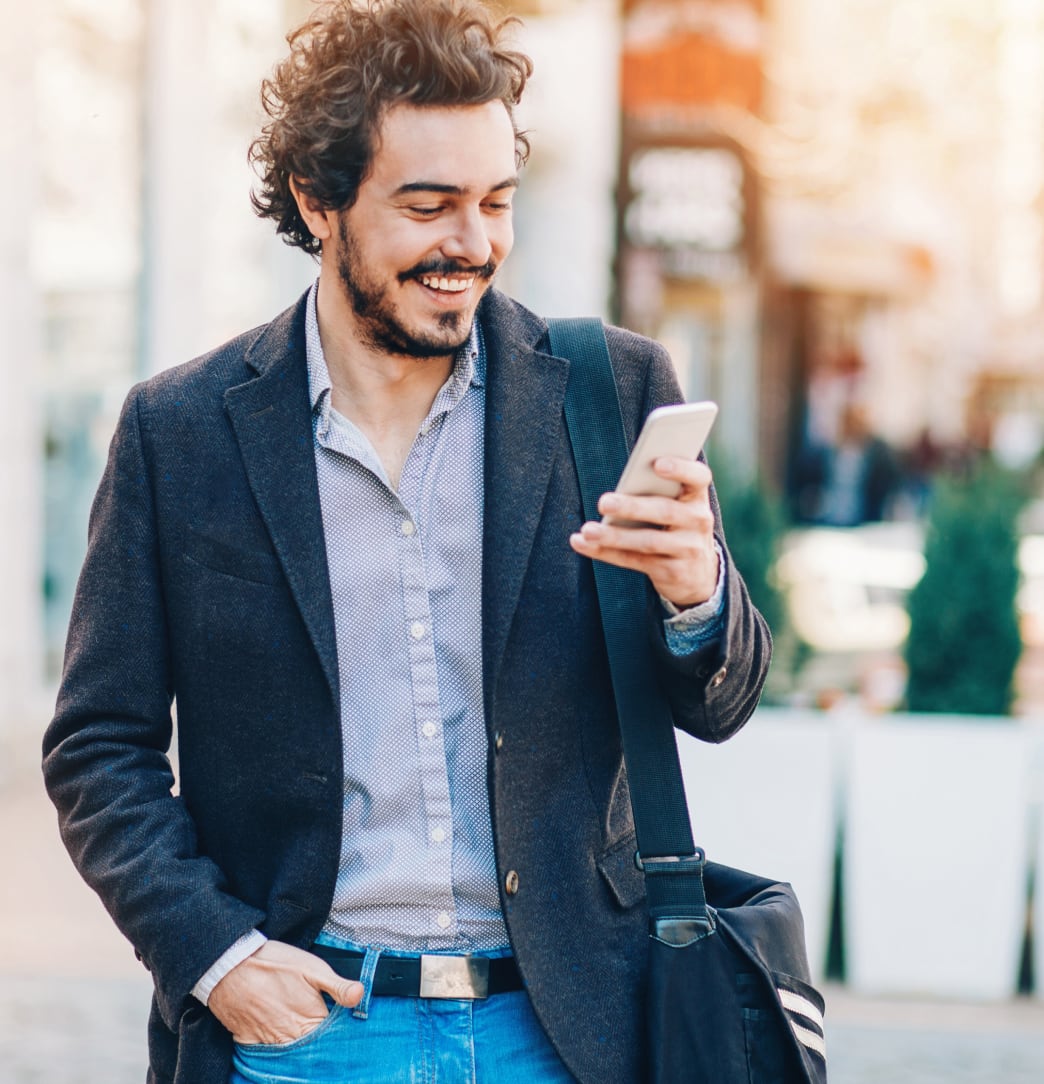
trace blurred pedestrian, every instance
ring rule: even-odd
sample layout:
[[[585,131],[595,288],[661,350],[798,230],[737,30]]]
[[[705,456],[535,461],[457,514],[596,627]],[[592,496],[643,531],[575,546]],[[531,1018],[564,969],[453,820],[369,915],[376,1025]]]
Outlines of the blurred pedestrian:
[[[887,516],[891,500],[900,482],[900,472],[896,456],[888,444],[872,430],[865,407],[858,403],[849,403],[842,414],[837,443],[826,451],[819,517],[819,521],[830,526],[853,526],[883,521]]]

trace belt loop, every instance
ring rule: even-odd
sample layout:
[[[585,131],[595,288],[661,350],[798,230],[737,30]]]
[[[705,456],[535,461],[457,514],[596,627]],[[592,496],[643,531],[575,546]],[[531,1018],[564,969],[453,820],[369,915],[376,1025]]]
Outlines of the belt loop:
[[[366,1020],[368,1016],[375,972],[382,952],[380,948],[367,947],[359,978],[364,987],[364,993],[360,1002],[352,1011],[353,1017],[362,1020]]]

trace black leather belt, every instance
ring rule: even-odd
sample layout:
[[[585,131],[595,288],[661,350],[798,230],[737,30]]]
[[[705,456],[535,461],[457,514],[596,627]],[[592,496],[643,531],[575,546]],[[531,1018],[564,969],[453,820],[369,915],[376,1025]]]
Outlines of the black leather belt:
[[[425,954],[418,956],[381,956],[378,960],[372,986],[373,995],[453,999],[481,999],[489,995],[524,989],[522,979],[513,957],[494,958]],[[310,951],[324,960],[342,977],[354,980],[360,979],[364,957],[363,953],[314,944]]]

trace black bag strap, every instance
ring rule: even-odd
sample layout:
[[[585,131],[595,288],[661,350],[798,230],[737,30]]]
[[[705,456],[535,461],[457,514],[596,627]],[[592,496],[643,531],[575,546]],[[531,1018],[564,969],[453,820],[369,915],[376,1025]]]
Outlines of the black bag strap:
[[[704,854],[693,843],[670,707],[658,677],[648,627],[649,583],[643,574],[596,561],[593,566],[617,710],[640,857],[635,856],[645,874],[650,916],[655,934],[660,937],[673,919],[691,920],[710,928],[703,885]],[[599,495],[615,488],[628,454],[615,379],[600,319],[554,319],[548,321],[552,353],[571,362],[565,398],[566,421],[579,478],[585,518],[596,520]]]

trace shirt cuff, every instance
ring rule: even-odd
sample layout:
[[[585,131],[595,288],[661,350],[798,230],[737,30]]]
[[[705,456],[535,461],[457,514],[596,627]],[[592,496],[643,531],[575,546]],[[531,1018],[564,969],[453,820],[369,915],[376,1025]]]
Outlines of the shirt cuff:
[[[718,556],[718,579],[713,593],[706,601],[683,610],[661,596],[661,602],[669,616],[663,621],[667,645],[672,654],[681,657],[695,652],[720,636],[724,625],[724,606],[726,579],[726,563],[723,551],[719,543],[715,540],[715,549]]]
[[[205,1005],[217,984],[235,967],[267,942],[267,938],[257,930],[252,930],[240,938],[227,949],[203,975],[192,989],[191,994]]]

